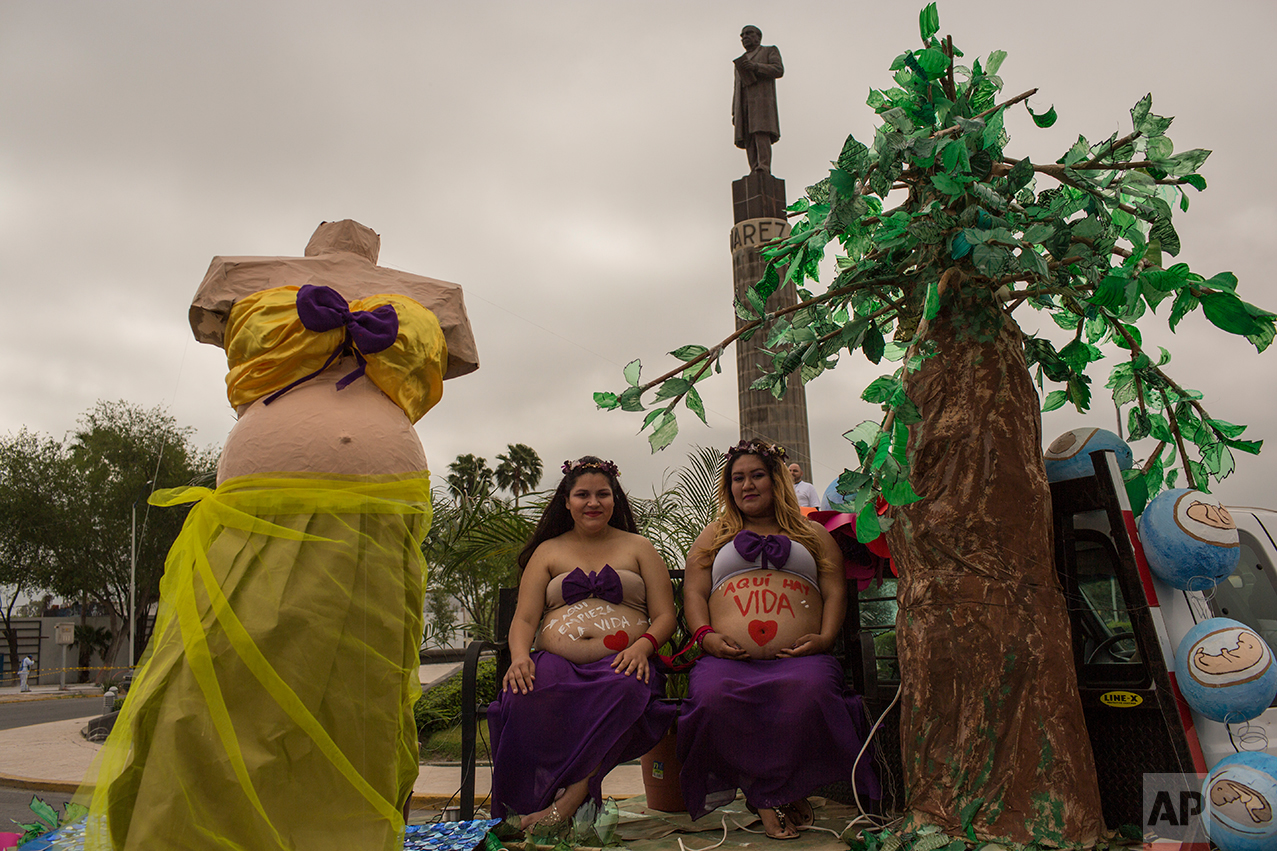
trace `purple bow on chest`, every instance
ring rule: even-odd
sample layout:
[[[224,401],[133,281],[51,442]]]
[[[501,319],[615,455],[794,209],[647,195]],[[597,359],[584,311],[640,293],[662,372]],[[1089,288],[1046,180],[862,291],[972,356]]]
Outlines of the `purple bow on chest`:
[[[748,530],[742,530],[733,538],[733,545],[742,558],[748,562],[757,562],[761,568],[771,567],[778,568],[783,567],[788,561],[792,543],[786,535],[760,535]]]
[[[565,576],[562,585],[562,595],[566,604],[571,604],[590,597],[604,600],[613,604],[620,604],[623,600],[623,585],[617,572],[609,565],[605,565],[601,570],[587,574],[579,567]]]
[[[394,344],[398,335],[398,315],[391,304],[383,304],[370,311],[351,311],[344,297],[333,288],[306,284],[299,289],[296,301],[298,316],[303,326],[311,331],[320,332],[345,328],[345,337],[320,369],[291,383],[266,399],[264,404],[269,404],[288,391],[320,374],[345,351],[350,350],[356,358],[357,368],[339,380],[336,386],[338,391],[365,374],[366,362],[364,355],[383,351]]]

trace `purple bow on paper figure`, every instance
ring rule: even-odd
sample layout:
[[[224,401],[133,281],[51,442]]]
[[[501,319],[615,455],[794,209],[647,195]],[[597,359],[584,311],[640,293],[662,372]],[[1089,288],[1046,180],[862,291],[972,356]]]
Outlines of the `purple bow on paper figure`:
[[[620,604],[623,600],[623,585],[617,572],[609,565],[605,565],[601,570],[595,573],[586,574],[581,568],[576,568],[565,577],[562,583],[562,595],[566,604],[571,604],[587,598],[598,598],[614,604]]]
[[[398,335],[398,317],[393,305],[383,304],[370,311],[351,311],[345,298],[333,288],[306,284],[299,289],[296,301],[298,316],[304,327],[311,331],[322,332],[345,327],[345,337],[320,369],[295,381],[271,395],[263,404],[269,404],[290,390],[322,373],[347,349],[352,350],[357,362],[357,368],[339,380],[336,387],[339,391],[365,374],[367,362],[364,355],[380,352],[393,345]]]
[[[786,535],[760,535],[748,530],[741,530],[733,540],[733,545],[742,558],[749,562],[758,562],[761,568],[765,568],[769,565],[776,568],[783,567],[788,561],[792,543]]]

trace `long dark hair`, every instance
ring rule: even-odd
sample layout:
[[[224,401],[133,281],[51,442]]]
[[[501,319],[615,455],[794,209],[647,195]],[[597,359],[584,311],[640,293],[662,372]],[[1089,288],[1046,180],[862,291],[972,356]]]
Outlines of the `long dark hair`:
[[[630,504],[618,480],[619,473],[613,463],[588,454],[573,462],[565,462],[564,466],[567,471],[543,513],[533,534],[518,556],[518,564],[521,571],[526,567],[533,553],[541,543],[569,531],[575,526],[566,504],[568,496],[578,478],[584,474],[593,473],[605,476],[613,493],[614,509],[608,525],[627,532],[637,533],[637,527]]]

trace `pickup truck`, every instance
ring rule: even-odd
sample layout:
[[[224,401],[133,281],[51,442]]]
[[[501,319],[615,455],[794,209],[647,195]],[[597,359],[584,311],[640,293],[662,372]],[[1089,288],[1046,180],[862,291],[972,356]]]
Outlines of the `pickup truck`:
[[[1258,508],[1229,507],[1239,531],[1241,553],[1238,568],[1211,591],[1180,591],[1160,581],[1148,568],[1116,455],[1110,450],[1091,453],[1094,475],[1051,483],[1056,568],[1069,606],[1079,690],[1094,751],[1106,822],[1112,827],[1144,824],[1143,781],[1147,774],[1204,774],[1222,758],[1240,751],[1264,751],[1277,756],[1277,701],[1259,717],[1243,724],[1223,724],[1192,712],[1175,682],[1175,652],[1181,639],[1195,624],[1213,617],[1226,617],[1247,624],[1277,648],[1277,512]],[[862,633],[871,637],[860,644],[874,658],[862,667],[867,706],[876,716],[887,707],[899,681],[894,642],[895,582],[889,579],[860,593],[854,601]],[[890,718],[884,729],[883,752],[899,752]]]

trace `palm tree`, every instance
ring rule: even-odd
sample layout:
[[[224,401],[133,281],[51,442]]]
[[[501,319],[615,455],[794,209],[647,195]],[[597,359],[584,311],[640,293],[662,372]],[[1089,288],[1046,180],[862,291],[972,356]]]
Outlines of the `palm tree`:
[[[535,490],[540,483],[543,471],[541,458],[531,447],[520,443],[507,445],[507,454],[498,454],[497,458],[500,462],[495,471],[496,480],[499,487],[511,492],[514,497],[514,507],[518,509],[520,496]]]
[[[674,471],[675,485],[665,485],[669,478],[667,474],[660,493],[654,492],[651,498],[629,498],[640,533],[652,541],[670,568],[681,568],[695,539],[717,514],[717,485],[724,458],[719,451],[707,447],[698,447],[688,455],[686,464]]]
[[[482,501],[492,493],[493,473],[485,458],[468,453],[460,455],[449,466],[449,473],[446,477],[450,494],[458,499],[470,503]]]
[[[469,624],[461,628],[473,637],[494,638],[497,595],[500,589],[516,585],[519,578],[516,557],[535,529],[535,521],[500,500],[469,500],[461,496],[451,499],[436,491],[433,498],[434,511],[432,525],[423,545],[423,553],[429,563],[430,588],[458,602]],[[429,627],[432,634],[451,633],[455,628],[455,620],[440,601],[432,601]]]

